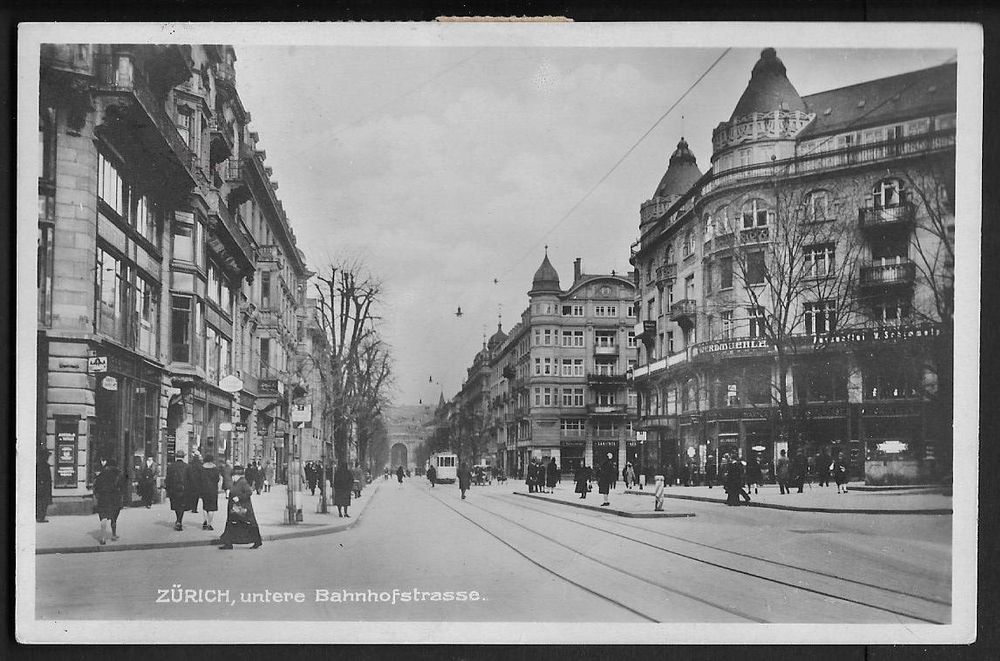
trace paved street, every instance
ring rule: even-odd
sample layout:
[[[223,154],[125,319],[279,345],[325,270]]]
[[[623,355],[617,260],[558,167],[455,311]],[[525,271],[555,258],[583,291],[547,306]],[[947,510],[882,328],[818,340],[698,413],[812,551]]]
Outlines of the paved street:
[[[668,507],[696,514],[689,518],[633,519],[512,495],[524,485],[511,483],[473,488],[464,502],[455,486],[429,487],[425,481],[383,482],[353,528],[325,535],[270,542],[258,550],[219,551],[210,546],[37,556],[37,617],[47,619],[230,619],[455,621],[746,622],[858,622],[871,623],[944,622],[950,621],[950,515],[852,515],[736,508],[695,501],[668,501]],[[158,591],[173,588],[230,591],[224,603],[157,603]],[[304,594],[302,602],[276,602],[266,591]],[[331,601],[353,597],[342,592],[363,592],[365,599],[388,601]],[[648,497],[616,494],[613,500],[638,499],[649,504]]]

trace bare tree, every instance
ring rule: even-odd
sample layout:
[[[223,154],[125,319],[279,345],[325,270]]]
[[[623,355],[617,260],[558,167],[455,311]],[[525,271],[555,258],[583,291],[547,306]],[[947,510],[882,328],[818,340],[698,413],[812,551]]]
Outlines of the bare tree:
[[[323,394],[324,417],[332,420],[335,457],[340,461],[349,461],[351,445],[359,412],[373,400],[360,394],[367,384],[370,388],[375,382],[366,382],[374,373],[385,373],[374,381],[387,386],[390,372],[388,353],[379,340],[375,325],[379,318],[373,313],[381,290],[381,284],[366,272],[359,261],[347,261],[329,266],[317,275],[318,309],[318,321],[328,339],[329,349],[323,359],[325,363],[320,371]],[[383,354],[369,364],[372,351]]]

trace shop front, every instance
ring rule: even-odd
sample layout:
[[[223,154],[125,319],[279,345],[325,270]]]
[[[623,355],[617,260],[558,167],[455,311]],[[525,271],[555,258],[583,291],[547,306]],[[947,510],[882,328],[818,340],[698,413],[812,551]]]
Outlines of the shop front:
[[[572,474],[584,464],[585,456],[585,440],[562,440],[560,446],[561,461],[559,465],[561,472],[565,474]]]

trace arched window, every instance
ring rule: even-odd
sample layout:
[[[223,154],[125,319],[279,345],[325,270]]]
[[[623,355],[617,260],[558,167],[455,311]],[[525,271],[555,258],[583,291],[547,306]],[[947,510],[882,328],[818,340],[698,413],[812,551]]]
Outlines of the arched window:
[[[684,236],[682,248],[682,253],[685,258],[692,254],[694,245],[693,231],[689,229]]]
[[[665,264],[674,264],[674,255],[673,244],[671,243],[666,246],[665,259]]]
[[[751,229],[757,227],[764,227],[768,225],[773,216],[773,212],[768,209],[766,203],[757,197],[744,203],[741,213],[742,223],[743,229]]]
[[[878,209],[888,208],[899,206],[904,200],[904,193],[901,182],[897,179],[883,179],[876,184],[872,190],[872,204],[873,208]]]
[[[703,240],[707,243],[715,236],[715,222],[713,216],[710,214],[706,214],[704,222],[704,233]]]
[[[721,206],[716,211],[714,215],[716,232],[720,235],[730,234],[732,231],[732,227],[730,223],[727,206]]]

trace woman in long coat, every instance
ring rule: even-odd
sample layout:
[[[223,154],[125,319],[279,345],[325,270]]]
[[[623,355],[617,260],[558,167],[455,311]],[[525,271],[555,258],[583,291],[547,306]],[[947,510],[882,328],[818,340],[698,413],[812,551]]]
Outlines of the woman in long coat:
[[[233,478],[234,482],[229,492],[226,527],[220,538],[221,543],[220,550],[232,549],[234,544],[241,544],[252,543],[252,550],[262,547],[262,541],[259,528],[255,515],[251,499],[254,490],[245,477],[243,466],[237,465],[233,467]]]
[[[546,477],[546,485],[552,493],[552,491],[560,480],[559,468],[554,457],[550,459],[550,460]]]
[[[580,499],[585,499],[589,489],[589,483],[592,473],[591,469],[584,464],[582,464],[575,472],[574,476],[575,488],[575,492],[581,494]]]
[[[456,474],[457,480],[461,493],[461,498],[466,499],[466,492],[471,486],[472,476],[466,464],[462,463]]]
[[[837,456],[831,465],[834,478],[837,488],[837,493],[847,493],[847,487],[848,477],[847,464],[844,458],[843,452],[838,452]]]
[[[744,477],[743,466],[738,458],[735,458],[728,463],[724,486],[725,491],[727,495],[726,506],[736,506],[740,504],[740,496],[743,491],[743,485]],[[750,500],[748,494],[746,499]]]
[[[116,458],[101,459],[101,466],[93,484],[94,499],[95,503],[94,510],[99,516],[101,528],[100,544],[105,545],[107,541],[108,522],[110,522],[112,540],[118,540],[117,529],[117,520],[122,507],[123,475],[117,465]]]
[[[350,517],[347,510],[351,503],[351,498],[354,482],[354,477],[346,462],[341,462],[338,466],[334,474],[333,482],[334,498],[334,504],[337,508],[339,517]]]
[[[613,485],[617,479],[617,471],[612,462],[612,454],[608,453],[598,472],[598,483],[599,493],[604,497],[604,501],[600,506],[610,506],[609,493]]]
[[[145,464],[139,473],[138,486],[138,490],[145,508],[149,509],[154,499],[156,487],[156,469],[153,457],[147,457]]]

